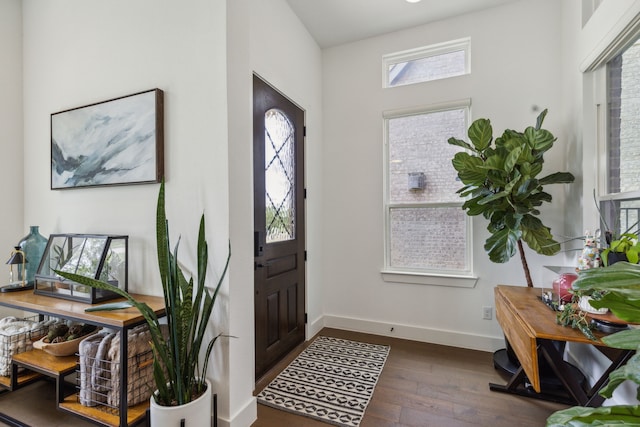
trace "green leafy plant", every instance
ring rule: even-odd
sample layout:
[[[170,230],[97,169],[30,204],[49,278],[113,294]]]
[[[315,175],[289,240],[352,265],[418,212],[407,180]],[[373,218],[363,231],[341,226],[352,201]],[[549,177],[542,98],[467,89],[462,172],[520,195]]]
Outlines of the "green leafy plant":
[[[535,127],[527,127],[523,133],[508,129],[494,141],[492,127],[489,119],[479,119],[473,122],[468,131],[470,143],[451,137],[447,143],[465,148],[467,151],[457,153],[451,162],[464,186],[457,192],[466,200],[462,207],[469,216],[483,215],[489,222],[487,228],[491,234],[484,246],[492,262],[505,263],[519,251],[528,286],[533,286],[523,247],[522,241],[539,254],[552,255],[560,251],[560,245],[551,235],[550,228],[545,226],[539,218],[539,207],[545,202],[551,202],[552,196],[544,191],[544,185],[574,182],[574,176],[567,172],[557,172],[538,178],[543,169],[544,155],[553,145],[556,139],[552,133],[541,127],[547,112],[546,108],[538,117]]]
[[[634,323],[640,323],[640,265],[623,262],[619,262],[611,266],[580,271],[578,279],[571,285],[575,292],[584,295],[589,295],[593,298],[590,303],[595,308],[608,308],[620,319]],[[640,405],[616,405],[596,408],[578,406],[556,412],[547,419],[547,427],[569,426],[574,427],[620,425],[640,426]],[[636,350],[636,352],[625,365],[612,372],[609,376],[609,382],[599,393],[609,399],[617,387],[627,379],[638,384],[638,391],[640,395],[640,356],[637,352],[640,345],[640,329],[634,328],[603,337],[602,341],[610,347],[628,350]]]
[[[593,190],[593,198],[602,224],[605,228],[605,241],[607,248],[602,251],[600,255],[604,265],[606,266],[610,265],[609,254],[612,252],[625,255],[627,261],[636,265],[640,259],[640,242],[637,234],[631,231],[637,229],[640,221],[637,221],[624,231],[621,235],[617,236],[615,233],[619,228],[619,217],[615,202],[610,200],[609,201],[613,210],[613,215],[616,220],[613,230],[610,228],[598,205],[595,190]]]
[[[593,328],[591,321],[587,314],[580,309],[577,303],[577,298],[574,297],[572,302],[565,304],[563,308],[558,312],[556,317],[557,323],[563,326],[568,326],[581,331],[588,338],[592,340],[597,340],[591,329]]]
[[[603,261],[604,265],[610,265],[609,260],[609,256],[611,252],[620,253],[624,254],[629,263],[637,264],[639,260],[640,244],[638,241],[638,237],[635,233],[625,232],[616,240],[612,240],[608,248],[607,248],[601,252],[601,257]]]
[[[139,310],[149,326],[152,340],[154,378],[157,391],[153,396],[158,404],[164,406],[176,406],[191,402],[206,390],[206,375],[211,352],[216,341],[223,334],[219,334],[207,342],[204,353],[204,363],[200,364],[199,355],[205,340],[206,330],[217,295],[227,271],[231,254],[230,249],[223,272],[220,277],[213,293],[205,286],[208,257],[208,249],[205,237],[205,220],[203,214],[200,221],[197,248],[197,282],[193,278],[187,279],[178,263],[179,240],[172,253],[170,248],[168,224],[165,211],[165,199],[164,182],[160,187],[157,205],[156,225],[157,255],[163,291],[168,331],[168,339],[164,338],[158,318],[155,313],[147,304],[136,301],[130,294],[105,282],[79,275],[60,271],[55,272],[61,276],[84,285],[112,291],[123,297]]]

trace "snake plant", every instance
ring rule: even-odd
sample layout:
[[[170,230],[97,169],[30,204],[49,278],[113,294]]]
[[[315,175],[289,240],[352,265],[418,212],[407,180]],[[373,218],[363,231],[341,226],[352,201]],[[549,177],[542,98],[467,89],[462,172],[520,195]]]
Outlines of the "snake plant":
[[[159,320],[154,311],[146,304],[137,301],[125,291],[105,282],[72,273],[56,271],[58,275],[81,284],[114,292],[127,300],[139,310],[149,326],[152,340],[151,344],[153,353],[153,372],[157,392],[153,394],[156,403],[163,406],[176,406],[188,403],[195,399],[206,390],[206,375],[211,352],[220,334],[205,342],[206,332],[217,295],[227,271],[231,254],[230,249],[223,272],[212,293],[205,285],[208,255],[208,250],[205,238],[205,220],[203,214],[200,221],[197,248],[197,281],[192,278],[187,279],[178,263],[179,239],[172,253],[170,248],[168,222],[166,218],[164,181],[160,187],[157,204],[156,227],[157,253],[164,298],[168,338],[163,335]],[[199,353],[205,344],[203,363],[199,363]]]

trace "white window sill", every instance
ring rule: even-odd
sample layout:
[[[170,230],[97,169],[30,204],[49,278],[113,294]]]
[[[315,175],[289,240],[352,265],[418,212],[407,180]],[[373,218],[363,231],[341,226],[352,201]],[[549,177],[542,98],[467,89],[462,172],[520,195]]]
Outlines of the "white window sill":
[[[387,282],[417,284],[439,286],[451,287],[474,288],[478,280],[478,277],[467,275],[439,274],[429,273],[423,273],[407,272],[384,270],[386,271],[381,271],[382,279]]]

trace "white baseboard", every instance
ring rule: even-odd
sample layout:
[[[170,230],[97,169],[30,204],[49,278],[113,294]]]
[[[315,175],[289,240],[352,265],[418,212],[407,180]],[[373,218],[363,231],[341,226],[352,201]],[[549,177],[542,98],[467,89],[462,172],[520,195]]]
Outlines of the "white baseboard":
[[[500,348],[504,348],[504,337],[496,337],[430,328],[407,325],[395,324],[347,317],[326,315],[318,321],[325,327],[354,331],[417,341],[463,348],[492,352]]]
[[[226,419],[218,418],[218,427],[246,427],[252,425],[257,419],[257,399],[253,395],[246,404],[238,411],[231,417],[231,420]]]
[[[324,316],[320,316],[315,320],[310,323],[307,324],[307,332],[306,330],[307,336],[306,334],[307,340],[308,340],[317,335],[324,326]]]

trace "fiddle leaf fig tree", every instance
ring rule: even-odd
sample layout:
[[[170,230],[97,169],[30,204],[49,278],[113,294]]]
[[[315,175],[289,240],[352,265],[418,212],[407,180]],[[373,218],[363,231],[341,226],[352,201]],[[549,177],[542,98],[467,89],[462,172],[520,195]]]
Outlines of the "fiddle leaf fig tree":
[[[544,153],[551,149],[557,138],[549,131],[541,127],[547,112],[546,108],[538,117],[535,127],[527,127],[524,132],[506,129],[502,135],[494,140],[492,127],[489,119],[479,119],[473,122],[467,132],[470,143],[453,137],[448,140],[449,144],[459,146],[467,150],[456,153],[451,162],[464,186],[456,192],[466,199],[463,208],[469,216],[483,215],[489,222],[487,229],[491,234],[484,246],[492,262],[505,263],[519,251],[528,286],[533,287],[523,247],[523,240],[534,252],[545,255],[552,255],[560,251],[560,245],[553,237],[549,227],[545,226],[539,218],[540,212],[538,208],[545,202],[551,202],[552,196],[544,191],[544,185],[574,182],[574,176],[567,172],[557,172],[539,178],[544,165]]]

